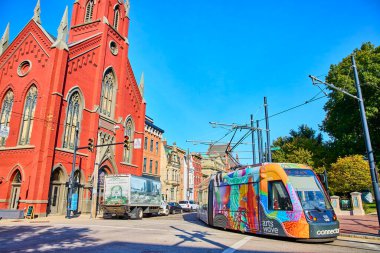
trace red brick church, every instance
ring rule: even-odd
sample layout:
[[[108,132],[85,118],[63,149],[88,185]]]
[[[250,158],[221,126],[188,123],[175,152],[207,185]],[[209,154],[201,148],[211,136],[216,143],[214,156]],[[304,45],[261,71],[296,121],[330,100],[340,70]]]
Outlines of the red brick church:
[[[68,20],[68,11],[66,7],[56,38],[44,29],[40,17],[40,1],[38,0],[31,20],[12,42],[9,42],[9,24],[0,42],[0,209],[23,209],[33,205],[35,214],[40,216],[66,214],[69,176],[73,174],[74,186],[73,191],[78,197],[76,211],[80,213],[96,213],[102,198],[102,182],[106,174],[128,173],[142,175],[143,143],[136,145],[144,141],[145,102],[143,98],[143,83],[137,85],[128,56],[129,0],[75,0],[70,28]],[[78,131],[77,147],[86,147],[90,138],[94,140],[95,145],[123,142],[124,136],[129,136],[130,140],[136,140],[129,150],[122,145],[118,145],[95,148],[93,153],[87,149],[78,150],[75,166],[73,166],[73,153],[76,137]]]

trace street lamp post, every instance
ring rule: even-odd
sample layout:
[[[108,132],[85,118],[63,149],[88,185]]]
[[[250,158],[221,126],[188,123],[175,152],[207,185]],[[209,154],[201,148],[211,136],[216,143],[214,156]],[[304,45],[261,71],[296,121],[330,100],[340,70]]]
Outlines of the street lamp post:
[[[357,96],[352,95],[346,91],[331,84],[324,82],[313,76],[309,75],[313,82],[313,84],[319,83],[324,84],[330,87],[358,100],[360,110],[360,114],[363,128],[364,137],[367,153],[370,170],[371,177],[373,189],[375,197],[378,221],[380,226],[380,193],[379,189],[378,176],[376,170],[372,147],[368,127],[365,111],[364,101],[363,100],[357,70],[355,60],[353,55],[351,56],[353,71],[354,69],[354,79],[357,91]]]

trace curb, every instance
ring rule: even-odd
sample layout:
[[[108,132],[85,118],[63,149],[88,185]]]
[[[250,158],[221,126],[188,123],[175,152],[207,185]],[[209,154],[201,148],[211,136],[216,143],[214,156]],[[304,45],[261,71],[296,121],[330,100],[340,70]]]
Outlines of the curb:
[[[354,234],[344,233],[340,233],[340,235],[338,236],[345,237],[356,238],[363,239],[367,239],[376,240],[380,241],[380,237],[375,235],[361,234]]]

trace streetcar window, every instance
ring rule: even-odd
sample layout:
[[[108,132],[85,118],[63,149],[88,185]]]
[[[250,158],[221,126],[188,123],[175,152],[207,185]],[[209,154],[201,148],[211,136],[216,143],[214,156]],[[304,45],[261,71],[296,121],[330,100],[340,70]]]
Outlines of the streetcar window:
[[[268,205],[268,209],[271,210],[285,210],[287,211],[292,210],[292,206],[290,198],[286,189],[284,185],[281,181],[270,181],[272,182],[268,182],[268,200],[269,198]]]
[[[285,170],[292,185],[297,193],[301,203],[304,210],[317,210],[332,209],[331,205],[321,185],[312,171],[307,169],[285,169]]]

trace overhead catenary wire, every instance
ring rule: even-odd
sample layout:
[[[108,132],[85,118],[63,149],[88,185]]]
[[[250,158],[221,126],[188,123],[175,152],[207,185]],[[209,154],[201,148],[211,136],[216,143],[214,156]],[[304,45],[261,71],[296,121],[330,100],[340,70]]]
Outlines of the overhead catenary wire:
[[[292,110],[296,109],[300,107],[316,101],[321,99],[327,97],[327,95],[324,95],[319,97],[313,98],[311,99],[306,101],[303,103],[289,108],[274,114],[273,114],[267,117],[270,118],[271,118],[282,114]],[[258,121],[262,121],[266,119],[264,118],[263,118]]]

